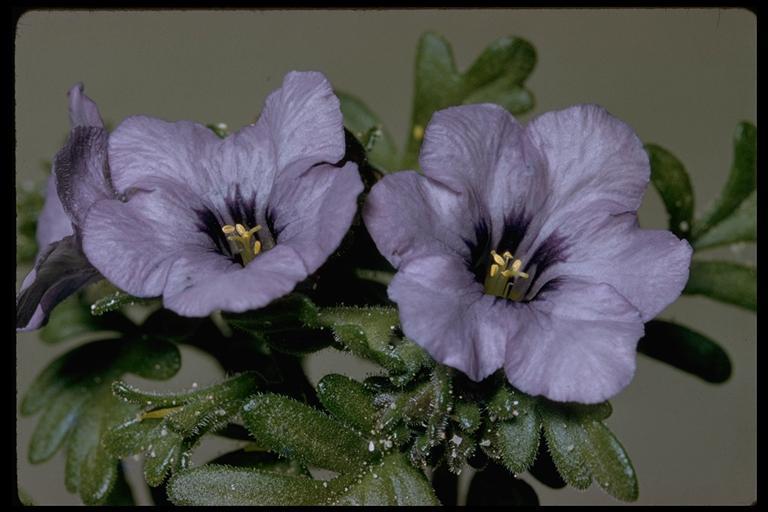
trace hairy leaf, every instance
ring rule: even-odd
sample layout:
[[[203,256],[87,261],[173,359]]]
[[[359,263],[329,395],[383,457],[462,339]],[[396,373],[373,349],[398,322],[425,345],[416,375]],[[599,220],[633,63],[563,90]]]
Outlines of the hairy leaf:
[[[373,459],[375,455],[375,448],[373,441],[366,440],[354,431],[321,412],[290,398],[274,394],[260,394],[248,401],[243,407],[242,416],[246,426],[259,444],[276,453],[306,464],[342,472],[352,470]]]
[[[322,378],[317,386],[318,398],[325,408],[338,419],[347,425],[362,432],[368,432],[374,428],[378,414],[378,410],[373,404],[373,394],[362,384],[345,376],[336,374],[329,374]]]
[[[580,489],[587,489],[594,478],[607,493],[621,500],[628,501],[636,501],[638,494],[638,487],[634,469],[625,451],[619,442],[601,421],[603,412],[598,407],[547,402],[541,401],[539,411],[542,417],[544,432],[550,452],[560,474],[568,484]]]
[[[290,475],[256,469],[213,464],[208,464],[203,466],[186,470],[178,473],[169,481],[167,490],[170,499],[175,505],[216,506],[230,506],[234,505],[251,506],[280,506],[315,505],[325,503],[331,493],[323,486],[321,481],[302,476]]]
[[[429,482],[421,471],[413,467],[401,452],[385,456],[380,463],[367,466],[360,470],[360,475],[354,475],[352,479],[341,477],[330,484],[335,494],[331,504],[346,506],[369,506],[384,505],[411,506],[440,505]]]

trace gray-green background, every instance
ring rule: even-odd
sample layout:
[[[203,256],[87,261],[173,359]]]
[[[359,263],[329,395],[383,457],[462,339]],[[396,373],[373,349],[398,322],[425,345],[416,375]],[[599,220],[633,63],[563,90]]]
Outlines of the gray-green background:
[[[401,143],[407,130],[413,84],[412,68],[416,43],[421,32],[434,30],[451,40],[459,67],[465,69],[489,42],[506,34],[528,38],[537,49],[539,62],[528,82],[537,99],[535,114],[581,102],[600,103],[633,127],[644,141],[659,143],[674,152],[688,167],[696,192],[698,214],[713,200],[725,180],[731,159],[733,130],[740,120],[756,121],[756,18],[746,10],[687,10],[498,10],[282,11],[29,12],[19,20],[16,37],[16,183],[41,178],[40,160],[52,158],[68,132],[66,92],[76,81],[84,81],[87,93],[99,104],[103,117],[115,125],[126,116],[142,113],[170,120],[222,121],[235,129],[256,119],[264,99],[289,70],[321,70],[336,88],[364,97]],[[636,376],[628,388],[613,400],[614,412],[608,423],[630,454],[640,479],[640,504],[748,504],[756,499],[756,315],[701,298],[683,297],[662,314],[718,339],[732,356],[734,376],[724,385],[710,385],[640,355]],[[26,462],[27,445],[37,417],[18,419],[18,483],[38,504],[77,503],[63,488],[63,456],[33,467]],[[72,345],[45,346],[34,333],[17,335],[17,385],[21,393],[51,358]],[[553,491],[524,476],[539,491],[542,504],[611,504],[616,502],[594,486],[584,493],[571,489]],[[169,385],[179,387],[214,381],[220,372],[197,353],[184,351],[184,369]],[[372,367],[360,367],[350,358],[322,352],[307,364],[314,382],[330,370],[363,377]],[[665,217],[658,196],[650,190],[640,211],[643,227],[665,227]],[[755,248],[749,247],[719,254],[754,262]],[[223,448],[205,445],[196,460],[200,462]],[[647,272],[655,272],[655,261],[647,261]],[[28,269],[17,269],[19,283]]]

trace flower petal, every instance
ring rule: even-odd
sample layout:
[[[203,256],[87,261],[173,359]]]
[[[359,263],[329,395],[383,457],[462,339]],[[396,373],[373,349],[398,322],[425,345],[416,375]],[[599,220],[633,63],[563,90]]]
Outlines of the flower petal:
[[[309,160],[313,163],[323,162],[335,163],[341,160],[345,152],[343,121],[338,98],[334,95],[330,84],[323,74],[318,72],[290,72],[285,77],[281,87],[268,96],[258,124],[264,123],[268,127],[274,145],[278,172],[299,160]]]
[[[16,301],[16,328],[20,331],[34,330],[45,324],[50,313],[57,304],[82,287],[101,278],[97,270],[91,266],[83,254],[73,234],[51,244],[41,253],[30,275],[25,279]]]
[[[71,127],[74,128],[79,126],[103,128],[103,123],[97,106],[84,92],[84,87],[82,83],[78,83],[72,87],[68,93],[69,101],[69,114]]]
[[[304,263],[309,273],[313,272],[323,264],[328,257],[339,245],[349,229],[357,209],[357,197],[363,190],[363,185],[358,173],[356,164],[350,162],[341,168],[330,165],[318,165],[299,172],[283,172],[284,176],[280,176],[271,194],[268,207],[279,245],[288,245],[295,250]]]
[[[589,283],[567,278],[552,283],[538,295],[535,301],[527,303],[516,319],[520,327],[507,343],[504,369],[510,383],[524,392],[534,395],[543,395],[552,400],[591,403],[603,401],[618,393],[630,382],[634,374],[637,342],[643,334],[643,324],[638,310],[610,285]]]
[[[170,268],[184,253],[214,251],[214,241],[197,226],[198,219],[193,209],[199,205],[199,199],[193,191],[181,184],[159,179],[148,179],[143,182],[143,189],[136,191],[127,202],[116,200],[102,200],[93,205],[86,217],[83,227],[83,250],[92,263],[109,281],[132,295],[144,297],[158,296],[162,293]]]
[[[90,207],[98,200],[113,198],[115,195],[111,188],[107,174],[107,157],[106,150],[108,135],[103,128],[79,126],[72,130],[66,144],[55,156],[53,170],[56,181],[56,186],[62,206],[76,226],[82,223]]]
[[[388,291],[390,298],[398,304],[400,320],[404,333],[427,351],[437,361],[460,370],[476,381],[482,380],[503,365],[507,338],[515,333],[514,309],[520,305],[484,294],[482,286],[466,268],[463,260],[458,257],[441,255],[408,260],[399,270],[391,282]]]
[[[426,130],[420,156],[420,163],[426,175],[445,184],[454,190],[467,194],[483,207],[483,216],[489,219],[493,240],[498,242],[511,216],[517,219],[528,218],[541,209],[547,197],[546,177],[539,154],[530,144],[522,127],[509,112],[497,105],[482,104],[454,107],[439,111],[434,114]]]
[[[65,237],[73,234],[73,229],[71,220],[64,210],[58,195],[56,187],[55,170],[48,179],[44,204],[37,222],[36,239],[38,247],[38,258],[49,244],[60,240]]]
[[[559,276],[574,276],[590,282],[610,284],[640,311],[643,321],[649,321],[679,296],[688,279],[692,250],[687,241],[678,239],[673,233],[663,230],[640,230],[635,213],[605,217],[603,221],[591,221],[571,237],[565,261],[552,265],[538,280],[536,288]]]
[[[145,179],[162,178],[187,185],[201,195],[205,194],[222,186],[208,167],[211,155],[220,145],[220,140],[211,130],[200,124],[186,121],[172,123],[145,116],[134,116],[126,119],[113,131],[109,139],[109,166],[114,187],[119,192],[123,193],[135,186],[141,187]]]
[[[563,110],[545,113],[533,119],[526,127],[526,133],[535,147],[539,149],[545,164],[550,197],[549,210],[563,218],[572,212],[589,208],[612,214],[636,211],[639,207],[650,177],[650,169],[648,157],[639,138],[631,127],[613,116],[598,105],[578,105]]]
[[[365,202],[362,215],[366,225],[378,249],[394,267],[409,259],[443,253],[454,254],[466,259],[470,256],[468,244],[475,242],[475,228],[480,216],[473,202],[439,182],[412,171],[402,171],[386,176],[373,187]]]
[[[182,316],[197,317],[206,316],[219,309],[230,312],[241,312],[262,307],[274,300],[292,291],[298,283],[307,277],[308,273],[299,255],[291,248],[281,244],[258,256],[244,268],[237,264],[218,254],[201,252],[189,253],[181,257],[171,268],[163,295],[164,306]]]

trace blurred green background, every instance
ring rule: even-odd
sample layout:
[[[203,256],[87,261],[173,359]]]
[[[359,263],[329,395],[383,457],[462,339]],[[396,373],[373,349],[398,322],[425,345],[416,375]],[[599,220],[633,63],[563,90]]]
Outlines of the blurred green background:
[[[690,172],[700,214],[724,184],[731,161],[733,131],[740,120],[756,122],[756,17],[741,9],[570,9],[540,10],[459,10],[67,11],[30,11],[18,20],[16,38],[16,186],[45,178],[40,162],[53,157],[68,133],[66,91],[80,80],[112,127],[131,114],[145,114],[169,120],[190,119],[204,123],[223,122],[235,129],[256,119],[267,94],[278,86],[289,70],[319,70],[326,74],[335,88],[357,95],[379,114],[402,148],[409,120],[413,85],[413,60],[419,35],[431,29],[451,41],[459,68],[464,70],[490,41],[509,34],[532,41],[540,60],[527,83],[537,98],[536,108],[523,118],[578,103],[598,103],[635,128],[642,141],[659,143],[680,158]],[[712,385],[640,355],[634,382],[612,401],[615,410],[608,423],[631,456],[640,481],[640,504],[751,504],[756,498],[756,317],[753,313],[698,297],[683,297],[662,314],[720,341],[733,360],[733,376],[723,385]],[[35,467],[26,462],[28,440],[38,417],[17,419],[18,483],[37,504],[73,504],[79,501],[63,489],[64,454]],[[73,344],[44,345],[34,333],[17,334],[17,385],[20,394],[51,359]],[[312,382],[332,371],[361,377],[374,370],[349,357],[325,350],[306,363]],[[540,494],[541,504],[619,504],[594,486],[584,493],[573,489],[551,490],[524,475]],[[222,372],[197,352],[184,350],[184,369],[166,386],[179,387],[215,381]],[[666,228],[666,217],[658,195],[650,189],[639,213],[643,227]],[[755,263],[754,246],[719,251],[736,260]],[[200,464],[226,447],[207,443],[195,458]],[[141,488],[136,496],[145,504],[148,494]],[[18,284],[29,269],[18,268]],[[649,273],[654,271],[654,261],[647,261]]]

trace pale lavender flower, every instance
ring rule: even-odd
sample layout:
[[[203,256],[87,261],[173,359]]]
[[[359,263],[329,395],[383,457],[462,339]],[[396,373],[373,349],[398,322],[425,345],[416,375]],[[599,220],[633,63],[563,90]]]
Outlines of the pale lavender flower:
[[[69,92],[69,113],[72,130],[66,143],[54,158],[51,176],[48,181],[44,206],[37,224],[36,237],[39,249],[34,267],[24,280],[17,296],[16,330],[26,331],[37,329],[45,323],[51,310],[60,302],[84,286],[99,279],[99,273],[86,259],[81,248],[81,228],[85,212],[98,199],[114,197],[107,174],[106,161],[106,148],[107,134],[96,106],[84,93],[82,84],[77,84]]]
[[[89,260],[111,282],[132,295],[143,297],[162,296],[166,308],[185,316],[205,316],[216,310],[240,312],[261,307],[287,293],[321,265],[340,243],[351,224],[363,186],[354,163],[339,164],[346,153],[340,104],[323,74],[291,72],[285,78],[281,88],[269,95],[259,121],[222,140],[206,127],[189,121],[169,122],[142,116],[128,117],[110,134],[107,154],[112,183],[120,199],[102,198],[89,208],[83,224],[83,249]]]
[[[380,251],[398,270],[389,288],[389,297],[398,304],[403,331],[439,361],[481,381],[502,366],[510,383],[524,392],[556,400],[595,403],[615,395],[629,383],[635,371],[636,345],[644,330],[643,325],[678,297],[688,278],[691,247],[668,231],[639,229],[636,213],[649,180],[649,159],[633,130],[598,106],[583,105],[541,115],[524,127],[499,106],[485,104],[451,108],[435,113],[426,131],[419,162],[425,174],[403,171],[387,176],[372,189],[363,211],[364,220]]]

